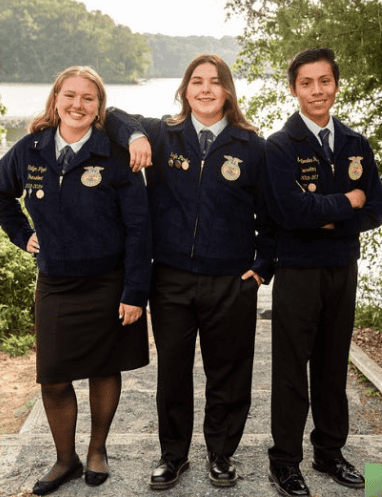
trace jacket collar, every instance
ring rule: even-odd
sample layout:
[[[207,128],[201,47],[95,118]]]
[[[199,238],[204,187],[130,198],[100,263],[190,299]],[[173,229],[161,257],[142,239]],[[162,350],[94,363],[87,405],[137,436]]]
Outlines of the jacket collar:
[[[93,127],[92,135],[78,153],[73,161],[73,167],[87,160],[92,155],[108,157],[111,155],[110,143],[108,138],[105,133]],[[48,164],[55,165],[56,163],[55,147],[54,136],[56,131],[54,128],[50,128],[37,133],[34,137],[35,139],[31,141],[31,149],[38,150],[41,154]]]
[[[229,123],[218,136],[211,146],[211,151],[218,146],[225,144],[229,142],[233,139],[249,142],[249,131],[240,128],[234,127]],[[189,143],[195,150],[199,151],[199,142],[196,131],[193,124],[190,116],[189,115],[185,121],[177,125],[168,125],[169,131],[176,133],[182,133],[185,138],[185,141]]]
[[[291,139],[298,142],[307,141],[313,146],[314,150],[322,156],[322,150],[321,146],[313,133],[308,129],[298,112],[297,112],[288,118],[283,129],[287,132]],[[347,142],[347,137],[357,137],[358,134],[346,126],[339,120],[333,116],[334,127],[335,131],[334,136],[334,157],[335,159]]]

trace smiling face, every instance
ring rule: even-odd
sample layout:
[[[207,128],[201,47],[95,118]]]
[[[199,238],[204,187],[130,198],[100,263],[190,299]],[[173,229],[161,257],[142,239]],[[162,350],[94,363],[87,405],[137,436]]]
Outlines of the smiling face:
[[[335,101],[336,95],[339,89],[336,83],[330,63],[324,60],[311,63],[303,64],[298,71],[295,84],[295,88],[291,87],[290,90],[293,96],[297,97],[299,101],[302,113],[307,117],[323,128],[328,123],[330,116],[330,109]]]
[[[195,117],[202,123],[208,126],[220,121],[223,117],[223,109],[226,99],[226,91],[223,87],[218,76],[218,72],[216,66],[210,63],[203,63],[196,67],[192,74],[187,87],[186,98]]]
[[[59,127],[61,136],[69,143],[77,141],[85,135],[98,114],[99,104],[98,93],[96,85],[91,81],[80,76],[76,76],[68,78],[64,81],[61,88],[56,97],[55,107],[60,119]]]

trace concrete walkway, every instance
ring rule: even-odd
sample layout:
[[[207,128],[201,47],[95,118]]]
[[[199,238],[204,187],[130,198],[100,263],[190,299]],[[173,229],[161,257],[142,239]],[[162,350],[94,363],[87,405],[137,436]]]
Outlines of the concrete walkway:
[[[173,489],[159,492],[150,490],[148,483],[151,471],[160,455],[157,434],[157,421],[155,401],[156,389],[156,356],[154,345],[151,351],[151,364],[145,368],[132,372],[124,373],[123,390],[121,401],[108,442],[108,450],[111,476],[103,486],[96,488],[87,487],[83,478],[66,483],[52,495],[59,497],[92,496],[113,497],[150,497],[162,495],[168,497],[230,497],[277,496],[276,492],[269,484],[267,474],[268,464],[267,449],[272,443],[270,432],[271,340],[269,312],[271,308],[271,289],[263,286],[259,293],[259,314],[253,378],[253,401],[244,436],[234,458],[237,465],[239,480],[236,487],[225,489],[214,488],[209,482],[206,466],[206,451],[202,431],[204,403],[204,374],[199,350],[197,354],[194,374],[195,380],[195,418],[194,435],[190,455],[191,469],[182,475],[180,483]],[[40,399],[39,399],[19,435],[5,435],[1,437],[0,468],[0,493],[2,497],[19,494],[23,491],[31,491],[35,481],[49,469],[55,458],[54,447]],[[343,454],[362,471],[367,463],[382,463],[382,436],[376,436],[364,415],[358,386],[354,381],[349,381],[348,389],[351,417],[351,432]],[[312,450],[309,440],[309,433],[312,428],[312,420],[308,420],[304,445],[305,457],[301,467],[313,497],[361,497],[365,495],[364,490],[353,490],[340,486],[327,477],[318,473],[311,468]],[[79,401],[79,420],[77,430],[77,451],[84,462],[86,456],[90,427],[87,381],[78,381],[75,385]]]

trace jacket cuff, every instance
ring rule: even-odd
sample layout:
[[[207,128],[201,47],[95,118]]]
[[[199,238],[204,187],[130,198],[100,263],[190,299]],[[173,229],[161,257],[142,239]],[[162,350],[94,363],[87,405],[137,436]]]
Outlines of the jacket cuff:
[[[134,306],[145,308],[147,304],[148,300],[148,292],[143,290],[136,290],[126,287],[124,287],[121,298],[121,303]]]

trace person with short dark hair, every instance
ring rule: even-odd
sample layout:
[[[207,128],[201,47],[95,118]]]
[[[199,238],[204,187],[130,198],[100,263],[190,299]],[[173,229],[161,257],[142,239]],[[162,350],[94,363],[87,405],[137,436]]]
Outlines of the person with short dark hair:
[[[353,488],[363,488],[365,479],[343,456],[341,451],[348,436],[348,406],[346,394],[347,367],[353,327],[357,280],[357,260],[360,255],[359,233],[376,228],[382,223],[382,189],[373,153],[366,139],[329,114],[339,88],[339,71],[331,49],[306,49],[295,57],[289,67],[290,92],[299,100],[300,110],[289,118],[282,129],[268,138],[266,145],[268,188],[267,202],[270,214],[278,225],[277,263],[273,288],[272,321],[272,430],[274,445],[269,451],[270,465],[270,481],[282,496],[309,496],[310,492],[299,469],[303,456],[302,442],[309,406],[309,390],[314,426],[310,438],[314,448],[313,468],[332,477],[337,483]],[[307,375],[308,362],[310,372],[309,383]]]
[[[193,369],[196,340],[199,332],[201,350],[207,380],[204,431],[208,455],[209,477],[213,485],[223,487],[235,485],[238,474],[231,458],[241,439],[250,406],[256,320],[257,291],[263,281],[268,282],[273,274],[272,241],[268,235],[262,191],[264,141],[240,111],[230,69],[222,59],[215,55],[202,55],[193,60],[187,68],[177,94],[182,107],[178,115],[170,119],[139,118],[151,142],[153,166],[145,170],[152,215],[154,256],[153,278],[150,301],[153,329],[158,355],[158,376],[157,399],[161,459],[151,475],[150,486],[155,489],[166,489],[178,483],[180,474],[189,467],[188,456],[192,437],[194,412]],[[113,123],[130,117],[121,111],[114,110],[110,116]],[[127,144],[128,136],[121,128],[117,134]]]
[[[43,113],[32,121],[29,134],[16,143],[0,161],[0,224],[14,244],[36,256],[39,269],[35,300],[35,310],[37,341],[37,382],[41,384],[42,399],[56,449],[57,459],[50,470],[34,485],[34,495],[50,494],[64,482],[82,475],[83,467],[75,448],[75,436],[78,408],[72,381],[88,378],[91,419],[91,433],[85,473],[86,483],[91,486],[101,485],[109,476],[106,441],[121,393],[121,371],[136,369],[149,364],[149,354],[145,305],[148,299],[151,268],[151,227],[148,201],[143,176],[132,172],[128,166],[130,158],[127,150],[109,140],[104,131],[106,95],[102,79],[91,67],[74,66],[65,70],[56,78]],[[19,197],[24,197],[26,207],[34,224],[33,229],[19,203]]]

